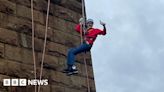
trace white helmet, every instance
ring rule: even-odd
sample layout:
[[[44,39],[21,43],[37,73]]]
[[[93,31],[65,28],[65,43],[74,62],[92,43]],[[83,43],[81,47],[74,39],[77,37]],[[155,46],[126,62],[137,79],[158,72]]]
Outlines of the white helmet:
[[[90,22],[94,23],[93,19],[87,19],[86,23]]]

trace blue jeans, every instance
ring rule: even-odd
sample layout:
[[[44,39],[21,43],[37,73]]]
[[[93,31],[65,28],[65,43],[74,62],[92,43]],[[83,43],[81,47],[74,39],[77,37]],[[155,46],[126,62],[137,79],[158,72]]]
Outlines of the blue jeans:
[[[70,65],[74,65],[75,61],[75,55],[80,54],[78,53],[85,52],[90,51],[90,50],[92,46],[93,45],[91,45],[84,43],[79,46],[74,48],[69,49],[67,56],[67,64]]]

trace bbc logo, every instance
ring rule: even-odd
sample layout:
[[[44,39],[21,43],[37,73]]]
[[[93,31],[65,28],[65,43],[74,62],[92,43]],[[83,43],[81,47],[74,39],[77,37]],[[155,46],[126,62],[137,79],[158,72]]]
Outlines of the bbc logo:
[[[30,80],[24,79],[3,79],[3,86],[25,86],[30,85],[34,86],[35,85],[46,85],[44,86],[48,85],[48,79],[41,79],[43,80],[35,79],[30,79],[32,80],[28,79]]]
[[[26,86],[27,84],[27,80],[25,79],[3,79],[3,86]]]

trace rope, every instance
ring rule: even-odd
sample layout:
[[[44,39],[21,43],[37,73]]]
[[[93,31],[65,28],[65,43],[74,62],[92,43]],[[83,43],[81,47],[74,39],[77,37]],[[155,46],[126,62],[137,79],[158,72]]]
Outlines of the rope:
[[[40,73],[40,81],[42,78],[43,68],[43,64],[45,56],[46,44],[47,40],[47,36],[48,26],[49,12],[50,4],[50,0],[48,0],[47,12],[46,21],[45,35],[44,44],[42,56],[42,59]],[[40,92],[40,86],[39,84],[38,91],[39,92]]]
[[[84,34],[84,36],[86,31],[85,30],[85,21],[86,23],[85,18],[86,20],[85,11],[85,0],[82,0],[82,15],[84,19],[84,23],[82,27],[83,27]],[[85,51],[84,57],[84,61],[86,73],[87,81],[88,92],[90,92],[90,86],[89,81],[88,72],[86,60],[85,54],[86,56],[86,52]],[[81,45],[82,43],[83,39],[82,41],[81,39]],[[81,34],[82,35],[82,31]],[[82,40],[82,36],[81,37]]]
[[[36,60],[34,46],[35,48],[34,39],[35,31],[34,33],[35,29],[34,31],[34,18],[33,14],[34,16],[33,11],[33,0],[31,0],[31,9],[32,23],[32,47],[33,59],[34,67],[34,71],[35,81],[36,79]],[[35,92],[36,92],[36,84],[35,86]]]
[[[35,49],[35,45],[34,41],[35,37],[34,38],[35,33],[34,35],[35,32],[34,27],[34,18],[33,14],[34,16],[33,9],[33,0],[31,0],[31,9],[32,23],[32,50],[33,54],[34,68],[34,75],[36,80],[36,64]],[[48,0],[47,12],[46,21],[45,35],[44,44],[42,56],[41,66],[40,73],[40,79],[41,81],[43,70],[43,65],[45,53],[47,38],[48,24],[49,13],[50,1],[51,0]],[[40,92],[40,86],[39,84],[38,91],[39,92]],[[36,84],[35,86],[35,92],[37,91]]]

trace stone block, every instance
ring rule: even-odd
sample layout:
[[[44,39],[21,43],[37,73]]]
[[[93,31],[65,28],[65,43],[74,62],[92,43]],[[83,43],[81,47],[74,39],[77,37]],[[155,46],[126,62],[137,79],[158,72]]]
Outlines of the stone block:
[[[0,41],[6,43],[14,45],[18,45],[18,36],[16,32],[2,28],[0,28],[0,33],[1,37],[0,35]]]
[[[4,43],[0,43],[0,57],[4,57]]]
[[[3,66],[7,66],[7,60],[5,60],[1,58],[0,59],[0,74],[6,74],[7,70],[7,69],[8,68]]]
[[[90,86],[90,88],[91,92],[96,92],[95,80],[91,79],[89,80]]]
[[[59,30],[54,30],[54,42],[56,42],[64,45],[70,48],[73,47],[80,45],[80,40],[78,36],[70,35],[69,33],[63,32]],[[68,36],[68,34],[69,34],[69,35]]]
[[[87,65],[88,65],[92,66],[92,62],[91,55],[90,53],[92,52],[88,52],[85,54],[86,53],[82,53],[78,55],[77,56],[76,58],[77,62],[84,64],[84,57],[86,60]]]
[[[9,15],[13,14],[11,15],[16,14],[16,4],[11,2],[7,0],[1,0],[0,3],[0,12],[6,13],[7,14],[11,14]]]
[[[68,87],[72,87],[78,89],[80,89],[81,87],[81,89],[85,87],[87,87],[86,78],[85,77],[75,76],[65,76],[67,75],[61,72],[53,71],[51,71],[51,77],[52,81],[64,84],[64,85],[68,85]]]
[[[23,33],[20,33],[19,36],[20,40],[20,44],[21,46],[26,48],[31,47],[31,43],[28,43],[31,41],[31,37]],[[30,41],[29,42],[29,40],[30,40]]]
[[[15,62],[11,61],[8,60],[7,63],[7,67],[6,65],[7,69],[7,73],[6,71],[7,75],[15,77],[20,77],[21,73],[22,72],[24,71],[21,71],[20,67],[20,63]]]
[[[16,11],[16,15],[22,17],[29,18],[30,20],[32,16],[31,15],[31,9],[25,6],[17,4]]]
[[[58,64],[59,68],[58,66],[58,71],[61,71],[67,67],[66,61],[66,57],[64,56],[59,56],[58,59]]]
[[[17,5],[16,12],[17,12],[16,15],[22,17],[27,18],[31,20],[32,18],[31,12],[31,8],[29,8],[25,6],[21,5]],[[38,22],[42,24],[45,24],[44,21],[45,23],[44,18],[43,13],[42,13],[39,11],[33,10],[34,21]]]
[[[50,7],[49,15],[55,16],[59,18],[63,19],[67,21],[72,21],[70,22],[78,23],[78,21],[81,16],[82,15],[78,13],[69,9],[68,9],[56,4],[52,4],[51,2]],[[35,2],[35,6],[34,7],[35,11],[38,10],[42,12],[43,10],[44,15],[46,15],[47,9],[47,2],[44,0],[45,1],[37,0]]]
[[[31,0],[12,0],[12,2],[16,2],[18,4],[30,7],[31,2],[29,1]]]
[[[5,57],[8,59],[16,61],[27,64],[33,64],[32,60],[33,61],[32,51],[31,51],[27,49],[17,47],[8,45],[6,43],[5,48]]]
[[[70,22],[78,23],[79,22],[79,18],[82,16],[76,12],[73,11],[68,9],[55,4],[56,5],[52,4],[51,3],[50,11],[52,11],[52,14],[57,17],[58,17],[67,21],[72,21]]]
[[[47,0],[35,0],[34,3],[34,9],[37,10],[41,11],[46,14],[47,10]],[[50,10],[50,14],[53,14],[51,12]],[[51,4],[50,7],[52,7]]]
[[[72,34],[78,36],[77,32],[75,30],[75,26],[76,24],[72,22],[67,21],[54,16],[51,16],[50,14],[49,19],[49,26],[55,29],[62,31],[66,33]]]
[[[85,65],[83,64],[78,64],[80,65],[76,64],[81,67],[79,67],[79,68],[81,72],[81,75],[86,77],[87,76],[86,71]],[[94,78],[93,70],[92,66],[87,65],[87,70],[89,79],[90,78]]]
[[[38,79],[40,79],[40,75],[41,75],[41,79],[48,79],[49,83],[51,80],[51,76],[50,69],[45,69],[43,66],[42,72],[42,76],[41,73],[41,66],[37,66],[36,70],[37,78]]]
[[[90,78],[94,78],[94,76],[93,67],[91,66],[87,66],[88,72],[88,74]]]
[[[81,13],[82,7],[80,2],[73,0],[59,0],[61,1],[57,0],[52,0],[53,3],[60,5],[66,8],[68,8],[76,12]]]
[[[56,85],[52,85],[51,87],[53,91],[54,90],[53,92],[66,92],[65,89],[65,87],[60,86]]]
[[[20,71],[20,64],[9,60],[1,59],[0,57],[0,66],[1,70],[0,68],[0,73],[8,76],[18,77],[21,72]],[[6,67],[3,67],[4,66]]]
[[[44,63],[43,61],[44,67],[44,68],[56,70],[59,66],[58,65],[58,58],[57,57],[45,54],[44,59]],[[38,53],[38,61],[37,65],[40,66],[42,61],[42,53]]]
[[[35,50],[41,52],[43,51],[44,45],[44,41],[40,39],[36,38],[34,39],[35,45]],[[29,45],[31,43],[31,39],[30,41]],[[31,44],[30,46],[32,46]]]
[[[48,85],[49,86],[41,86],[40,92],[51,92],[52,88],[52,87]],[[54,90],[56,90],[55,88]],[[54,91],[53,90],[53,92],[54,92]]]
[[[83,89],[85,88],[81,89],[70,88],[66,87],[68,88],[65,88],[65,92],[87,92],[87,89]]]
[[[12,76],[12,78],[15,77],[19,78],[34,79],[34,67],[35,66],[22,63],[16,62],[15,61],[2,59],[0,57],[0,73],[5,75]],[[48,70],[43,69],[42,79],[43,78],[49,78],[49,74]],[[37,77],[38,79],[40,75],[40,67],[36,67]],[[2,67],[5,66],[7,67]]]
[[[20,33],[20,45],[26,48],[28,48],[32,49],[32,37],[26,34],[22,33]],[[34,40],[34,47],[35,51],[40,52],[44,51],[43,50],[44,41],[41,39],[39,39],[35,37]]]
[[[62,55],[66,56],[67,54],[67,48],[69,47],[64,46],[64,45],[52,42],[48,42],[47,45],[47,53],[52,55],[56,53],[62,54]]]
[[[23,33],[30,34],[31,36],[31,29],[32,31],[31,26],[31,21],[26,20],[22,18],[19,18],[15,16],[11,16],[0,12],[0,19],[1,23],[0,21],[0,27],[5,28],[12,30],[14,30],[18,32]]]
[[[45,29],[46,27],[40,24],[35,24],[35,35],[39,38],[44,39],[45,37]],[[48,26],[47,36],[47,40],[48,40],[52,41],[53,39],[53,29],[49,27]]]
[[[71,84],[76,87],[73,88],[81,88],[85,86],[86,86],[86,82],[84,77],[75,76],[71,76],[73,77],[70,77],[72,82]]]
[[[44,41],[41,39],[36,38],[34,39],[35,45],[35,50],[41,52],[43,51],[44,45]],[[30,46],[32,46],[31,44]],[[30,41],[31,43],[31,40]],[[30,43],[29,42],[29,44],[30,44]]]
[[[70,76],[66,76],[64,73],[55,71],[51,71],[51,75],[52,81],[65,84],[66,85],[71,86],[73,85],[71,85],[72,83]]]
[[[10,87],[8,91],[9,92],[35,92],[35,86],[27,86],[23,87]]]
[[[22,72],[18,75],[22,78],[33,79],[34,79],[34,66],[32,65],[22,64],[24,63],[20,64],[20,72]],[[32,63],[33,64],[33,61],[31,61]]]

